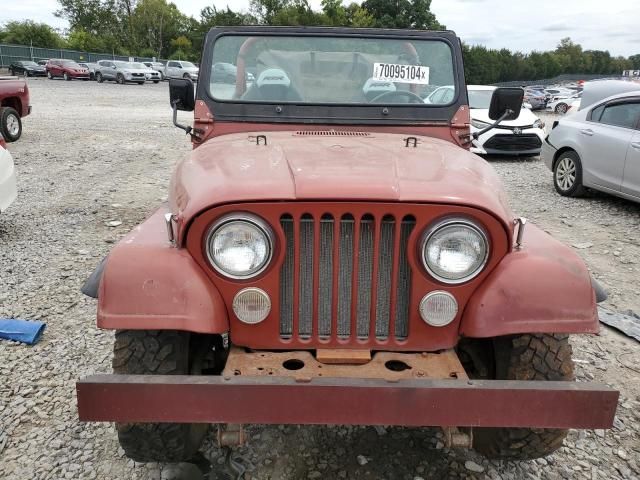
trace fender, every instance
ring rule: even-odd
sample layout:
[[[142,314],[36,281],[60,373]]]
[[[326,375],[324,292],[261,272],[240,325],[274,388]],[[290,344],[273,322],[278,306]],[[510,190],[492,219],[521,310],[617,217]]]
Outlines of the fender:
[[[201,333],[219,334],[229,331],[228,314],[223,300],[218,291],[186,249],[175,248],[168,242],[164,217],[169,210],[163,206],[120,241],[98,268],[103,270],[99,280],[97,324],[100,329],[179,330]]]
[[[523,333],[597,333],[599,329],[596,301],[596,292],[586,266],[580,257],[571,249],[533,225],[527,224],[523,247],[508,254],[475,292],[467,304],[461,321],[460,334],[467,337],[484,338]]]

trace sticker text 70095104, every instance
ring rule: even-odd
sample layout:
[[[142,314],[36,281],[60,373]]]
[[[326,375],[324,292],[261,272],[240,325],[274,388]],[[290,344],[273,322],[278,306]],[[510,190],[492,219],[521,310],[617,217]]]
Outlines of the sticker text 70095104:
[[[374,66],[373,79],[381,81],[387,81],[403,83],[425,84],[429,84],[429,67],[413,65],[407,65],[380,63],[375,63]]]

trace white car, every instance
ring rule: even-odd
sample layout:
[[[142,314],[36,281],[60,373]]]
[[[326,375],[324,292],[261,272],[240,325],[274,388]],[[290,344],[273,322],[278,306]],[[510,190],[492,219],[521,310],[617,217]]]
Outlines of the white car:
[[[0,213],[5,211],[13,202],[17,196],[17,190],[14,163],[11,155],[7,149],[4,140],[0,134]]]
[[[470,151],[477,154],[497,154],[536,155],[540,153],[545,136],[544,122],[535,115],[530,109],[523,106],[517,119],[503,121],[495,128],[481,135],[478,139],[474,141]],[[471,133],[477,132],[494,123],[489,117],[489,108],[493,92],[496,87],[490,86],[468,85],[468,92],[471,120]]]
[[[547,104],[546,109],[548,111],[563,115],[575,108],[576,110],[579,108],[582,95],[581,92],[568,97],[557,98]]]
[[[199,68],[192,63],[187,61],[180,61],[172,60],[167,62],[164,75],[167,78],[189,78],[194,81],[198,81]]]
[[[570,114],[555,122],[552,129],[544,143],[542,157],[544,162],[553,173],[554,184],[558,193],[564,196],[580,196],[587,187],[636,201],[640,201],[640,86],[627,82],[609,81],[586,85],[582,101],[584,105],[576,112]]]

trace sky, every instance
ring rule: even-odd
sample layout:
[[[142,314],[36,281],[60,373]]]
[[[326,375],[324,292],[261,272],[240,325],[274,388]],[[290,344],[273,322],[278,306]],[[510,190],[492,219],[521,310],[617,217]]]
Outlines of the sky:
[[[537,0],[533,2],[522,0],[432,0],[431,9],[439,21],[458,34],[466,43],[484,45],[490,48],[506,48],[527,53],[533,50],[541,51],[554,49],[562,37],[570,37],[586,49],[608,50],[614,55],[628,56],[640,53],[640,30],[637,26],[640,16],[640,0]],[[39,22],[44,22],[61,29],[68,27],[67,22],[52,15],[58,5],[56,0],[0,0],[0,22],[29,19]],[[201,9],[212,4],[219,8],[229,7],[234,10],[248,10],[249,0],[172,0],[186,14],[198,18]],[[319,9],[321,0],[309,0],[313,7]]]

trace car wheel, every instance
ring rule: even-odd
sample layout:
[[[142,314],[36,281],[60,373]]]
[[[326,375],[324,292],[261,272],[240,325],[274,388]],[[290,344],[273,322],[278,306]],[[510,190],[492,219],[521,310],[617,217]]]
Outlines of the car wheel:
[[[572,351],[568,335],[556,334],[526,334],[496,338],[493,342],[495,376],[497,380],[542,381],[574,381],[574,368],[572,358]],[[547,456],[561,447],[569,430],[564,429],[516,428],[476,428],[473,432],[473,447],[488,458],[526,460]]]
[[[159,80],[153,80],[154,85],[155,84],[157,84],[161,81]]]
[[[187,73],[186,72],[183,76],[184,79],[190,79],[190,75]]]
[[[64,72],[63,75],[64,80],[69,81],[71,81],[71,78],[67,72]]]
[[[120,73],[118,73],[116,77],[116,82],[119,84],[125,84],[125,80],[124,76]]]
[[[144,85],[145,84],[144,80],[143,82],[137,82],[139,86],[140,85]]]
[[[199,339],[190,333],[181,331],[142,331],[116,330],[113,359],[113,369],[116,374],[139,375],[178,375],[201,374],[203,370],[202,362],[198,361],[199,355],[207,346],[204,341],[200,346],[195,341]],[[116,423],[119,442],[127,457],[139,462],[159,461],[164,462],[184,462],[192,458],[198,450],[209,428],[208,424],[144,423]]]
[[[0,132],[7,142],[15,142],[20,138],[22,131],[21,117],[16,110],[10,107],[4,107],[0,109]]]
[[[563,196],[576,197],[583,195],[585,190],[582,184],[582,167],[580,159],[578,155],[575,151],[564,151],[557,159],[553,170],[554,176],[554,185],[557,192]]]
[[[555,107],[555,112],[558,114],[564,114],[567,112],[568,108],[567,104],[561,103]]]
[[[53,76],[50,71],[47,71],[46,74],[48,79],[53,79]]]
[[[99,83],[103,83],[104,80],[102,74],[98,72],[95,76],[97,82]]]

